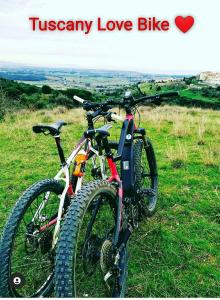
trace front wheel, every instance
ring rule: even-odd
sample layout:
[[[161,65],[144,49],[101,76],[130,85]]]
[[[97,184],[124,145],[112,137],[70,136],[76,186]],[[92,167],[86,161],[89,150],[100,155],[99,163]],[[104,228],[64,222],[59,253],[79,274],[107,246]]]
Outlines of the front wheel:
[[[59,195],[63,193],[63,187],[58,181],[51,179],[46,179],[35,184],[26,190],[16,204],[10,216],[4,229],[0,250],[0,297],[40,297],[47,296],[53,291],[53,278],[54,256],[52,248],[52,242],[56,219],[60,201]],[[23,285],[18,288],[10,284],[11,278],[15,273],[20,273],[23,278]],[[66,198],[65,207],[69,204]],[[41,211],[38,207],[42,207]]]
[[[57,249],[55,269],[55,297],[75,297],[79,298],[84,297],[104,297],[108,296],[117,297],[123,297],[125,292],[126,279],[127,275],[127,249],[125,246],[119,254],[118,265],[120,269],[120,276],[110,275],[115,262],[116,254],[113,245],[113,240],[117,218],[117,190],[108,182],[98,180],[85,185],[77,194],[68,211],[61,230]]]
[[[145,215],[149,216],[153,215],[156,209],[157,200],[158,194],[158,179],[157,166],[156,159],[153,147],[150,139],[146,138],[142,139],[144,140],[138,139],[134,146],[134,157],[135,179],[135,184],[136,192],[139,203],[140,215]]]

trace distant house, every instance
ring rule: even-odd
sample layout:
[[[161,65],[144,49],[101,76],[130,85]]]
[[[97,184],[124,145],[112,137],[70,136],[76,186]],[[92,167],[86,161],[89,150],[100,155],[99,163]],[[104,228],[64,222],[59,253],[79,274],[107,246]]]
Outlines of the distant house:
[[[220,85],[220,73],[210,72],[202,72],[199,76],[199,80],[200,80],[208,84],[215,85]]]

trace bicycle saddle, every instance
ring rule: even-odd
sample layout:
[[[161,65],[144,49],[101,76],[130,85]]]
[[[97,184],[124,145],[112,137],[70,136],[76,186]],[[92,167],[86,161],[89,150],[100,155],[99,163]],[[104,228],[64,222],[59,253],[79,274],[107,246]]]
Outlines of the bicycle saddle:
[[[67,125],[67,123],[61,120],[62,121],[57,121],[56,123],[49,125],[44,124],[40,124],[33,126],[33,132],[38,133],[50,134],[54,136],[60,134],[60,131],[63,125]]]

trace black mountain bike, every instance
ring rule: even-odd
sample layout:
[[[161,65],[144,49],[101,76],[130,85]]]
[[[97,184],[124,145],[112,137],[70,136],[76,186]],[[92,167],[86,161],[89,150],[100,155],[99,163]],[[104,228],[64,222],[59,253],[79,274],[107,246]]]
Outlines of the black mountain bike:
[[[158,177],[156,160],[152,144],[147,136],[144,128],[136,128],[134,121],[134,111],[139,103],[159,102],[165,97],[178,96],[177,92],[146,96],[135,100],[131,93],[127,93],[122,101],[109,101],[97,104],[86,101],[82,101],[84,109],[97,109],[101,107],[106,111],[117,105],[126,110],[126,117],[123,122],[120,138],[116,155],[113,155],[108,139],[109,133],[105,130],[98,133],[100,146],[104,149],[112,176],[107,180],[96,180],[83,187],[77,194],[75,199],[71,204],[65,217],[58,241],[55,268],[55,296],[60,297],[103,297],[107,295],[113,297],[125,297],[128,260],[127,244],[133,230],[137,226],[141,218],[152,215],[155,211],[157,201],[158,183]],[[85,135],[94,138],[97,134],[96,130],[89,130]],[[118,172],[116,164],[120,160],[120,171]],[[106,285],[108,293],[106,295]],[[111,121],[111,112],[109,116]]]

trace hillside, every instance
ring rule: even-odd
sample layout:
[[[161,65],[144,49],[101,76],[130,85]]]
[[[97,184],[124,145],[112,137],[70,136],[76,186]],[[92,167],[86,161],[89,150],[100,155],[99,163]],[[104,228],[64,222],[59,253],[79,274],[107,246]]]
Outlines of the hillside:
[[[153,81],[141,84],[141,89],[144,93],[148,94],[152,94],[156,93],[173,91],[174,90],[179,92],[180,98],[170,100],[168,104],[176,104],[190,107],[192,106],[197,107],[217,109],[220,109],[220,86],[216,86],[214,87],[204,83],[200,81],[195,77],[185,78],[182,80],[169,80],[167,81],[163,80]]]
[[[77,95],[84,98],[93,100],[93,96],[92,93],[86,90],[80,89],[55,90],[50,87],[46,85],[42,86],[41,88],[34,85],[31,85],[1,78],[0,79],[0,119],[8,112],[14,111],[20,109],[32,109],[52,108],[58,106],[64,106],[68,108],[72,108],[78,106],[73,100],[73,96]]]
[[[220,169],[219,129],[219,120],[220,112],[204,109],[173,106],[164,106],[155,108],[140,107],[142,119],[141,126],[145,127],[154,145],[159,167],[159,202],[156,214],[153,218],[144,221],[135,232],[129,244],[129,258],[128,297],[219,297],[219,271],[220,253],[219,249],[220,223],[219,174]],[[36,135],[32,132],[32,126],[38,122],[49,123],[62,118],[70,124],[63,128],[62,139],[66,153],[70,152],[86,127],[86,123],[81,109],[74,109],[56,108],[52,110],[24,111],[7,115],[4,121],[0,123],[0,167],[2,171],[0,182],[0,233],[13,206],[20,195],[29,186],[42,178],[52,178],[60,167],[54,142],[50,136]],[[114,140],[119,137],[120,124],[116,124],[111,131],[111,136]]]
[[[19,109],[29,109],[33,110],[40,109],[51,109],[58,106],[63,106],[67,108],[73,108],[77,106],[77,103],[72,100],[74,95],[93,101],[98,101],[109,98],[122,98],[126,89],[131,89],[135,97],[141,97],[137,90],[137,84],[121,85],[114,89],[105,89],[105,91],[99,91],[88,89],[77,88],[59,89],[54,89],[47,85],[40,87],[33,85],[1,78],[0,79],[0,120],[8,112],[15,111]],[[178,91],[181,96],[171,99],[166,103],[173,104],[177,104],[183,106],[209,108],[216,109],[220,109],[220,86],[214,87],[199,84],[197,80],[193,76],[192,78],[166,80],[153,80],[146,82],[142,82],[140,85],[141,90],[145,95],[169,91]]]

